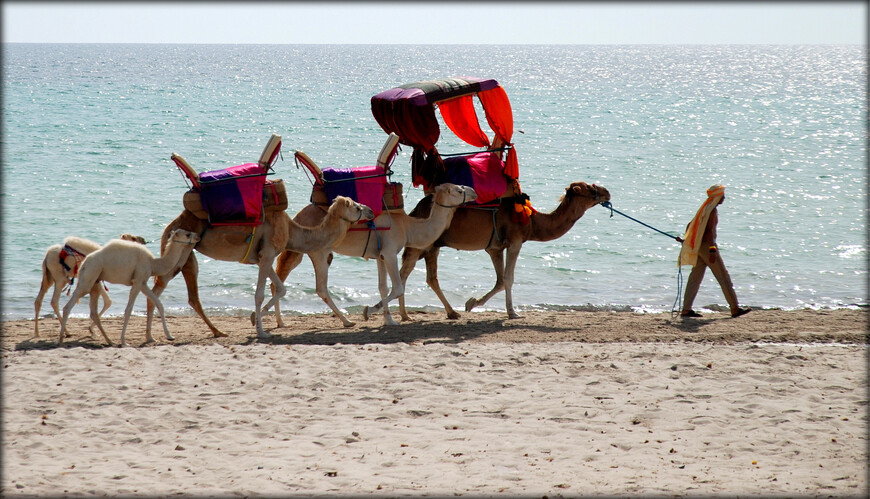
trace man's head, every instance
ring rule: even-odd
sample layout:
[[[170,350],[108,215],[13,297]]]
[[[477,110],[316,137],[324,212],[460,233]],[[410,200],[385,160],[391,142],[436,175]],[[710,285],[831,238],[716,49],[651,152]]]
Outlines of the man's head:
[[[719,196],[720,198],[716,204],[722,204],[725,198],[725,186],[718,184],[716,184],[707,189],[708,198],[713,198]]]

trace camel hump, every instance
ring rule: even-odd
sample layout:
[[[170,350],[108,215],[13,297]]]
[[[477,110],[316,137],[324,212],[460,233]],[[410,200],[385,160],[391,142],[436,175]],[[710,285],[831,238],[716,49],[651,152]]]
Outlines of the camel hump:
[[[280,151],[282,140],[281,136],[276,134],[272,134],[263,151],[258,161],[259,166],[264,169],[270,168],[275,162]]]

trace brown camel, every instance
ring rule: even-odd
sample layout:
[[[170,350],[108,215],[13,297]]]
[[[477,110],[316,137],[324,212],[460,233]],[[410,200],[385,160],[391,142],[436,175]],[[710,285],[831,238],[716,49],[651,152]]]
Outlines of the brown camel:
[[[477,208],[464,208],[457,211],[450,226],[432,246],[422,249],[407,247],[403,253],[400,274],[404,285],[419,259],[425,258],[427,274],[426,281],[442,302],[450,319],[459,319],[459,314],[453,310],[440,289],[437,276],[437,261],[440,248],[446,246],[459,250],[475,251],[484,250],[489,254],[496,272],[495,287],[480,299],[470,298],[466,303],[466,311],[483,304],[497,292],[505,289],[506,307],[509,318],[519,318],[513,306],[511,293],[516,262],[523,243],[527,241],[549,241],[563,236],[589,208],[610,200],[610,193],[603,187],[575,181],[567,188],[557,208],[551,213],[532,213],[528,224],[523,225],[511,219],[515,212],[513,198],[502,199],[497,211]],[[409,215],[418,217],[426,217],[431,207],[431,195],[422,199]],[[403,320],[411,320],[405,311],[403,294],[399,298],[400,314]],[[503,257],[507,249],[507,260]]]
[[[201,239],[194,249],[214,260],[233,261],[248,264],[257,264],[259,268],[253,317],[258,338],[270,338],[270,334],[264,331],[262,324],[262,307],[266,277],[270,278],[275,287],[273,301],[285,294],[284,286],[273,270],[274,259],[281,250],[308,252],[333,245],[345,236],[350,225],[356,222],[373,218],[373,213],[371,209],[348,198],[338,196],[318,226],[306,227],[294,222],[285,211],[266,212],[262,225],[253,227],[243,226],[209,226],[206,220],[199,219],[186,209],[164,229],[161,241],[161,252],[165,250],[166,243],[173,230],[181,228],[201,235]],[[186,284],[188,293],[188,302],[210,329],[214,337],[227,336],[214,326],[204,313],[198,294],[198,266],[195,256],[192,252],[180,268]],[[159,296],[179,270],[172,273],[156,277],[153,289],[155,295]],[[154,305],[149,301],[147,312],[146,331],[150,332]]]
[[[446,183],[436,187],[433,198],[435,205],[425,218],[410,217],[402,210],[383,211],[374,221],[375,226],[384,230],[362,230],[349,232],[345,238],[332,247],[319,249],[308,253],[315,270],[317,293],[329,306],[346,327],[354,326],[335,305],[327,288],[328,269],[332,251],[345,255],[377,259],[379,286],[381,301],[371,309],[371,313],[376,313],[383,307],[385,325],[397,325],[390,315],[388,303],[403,294],[404,288],[399,274],[398,253],[404,247],[425,248],[432,244],[450,223],[457,208],[467,202],[473,201],[478,197],[472,188]],[[276,273],[281,282],[302,260],[302,252],[284,251],[278,258]],[[318,205],[309,204],[293,217],[296,222],[308,225],[318,223],[325,214]],[[269,308],[274,302],[278,326],[283,326],[277,299],[273,298],[265,308]],[[388,292],[386,275],[388,274],[393,287]],[[370,310],[366,307],[363,317],[368,318]]]

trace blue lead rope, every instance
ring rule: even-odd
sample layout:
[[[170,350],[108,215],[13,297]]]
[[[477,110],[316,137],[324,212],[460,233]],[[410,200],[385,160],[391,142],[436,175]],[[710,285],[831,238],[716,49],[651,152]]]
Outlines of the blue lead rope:
[[[623,213],[613,208],[611,202],[607,201],[605,202],[599,203],[604,207],[611,210],[611,219],[614,211],[615,212],[640,224],[677,241],[680,242],[680,238],[664,232]],[[675,320],[677,313],[677,309],[682,292],[682,268],[678,264],[677,287],[677,292],[674,304],[673,304],[671,312],[671,319]]]
[[[613,212],[615,212],[638,223],[670,238],[674,239],[678,242],[680,242],[680,238],[667,233],[655,228],[615,209],[609,201],[606,201],[599,204],[611,211],[611,219],[613,216]]]

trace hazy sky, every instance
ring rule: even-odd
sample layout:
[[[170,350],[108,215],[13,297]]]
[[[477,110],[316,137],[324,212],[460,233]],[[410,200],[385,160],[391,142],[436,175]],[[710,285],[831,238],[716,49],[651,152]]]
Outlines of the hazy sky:
[[[272,44],[325,43],[432,44],[437,43],[530,44],[866,44],[867,2],[662,2],[405,2],[228,2],[63,2],[59,3],[4,1],[2,7],[2,36],[4,42],[264,43]]]

